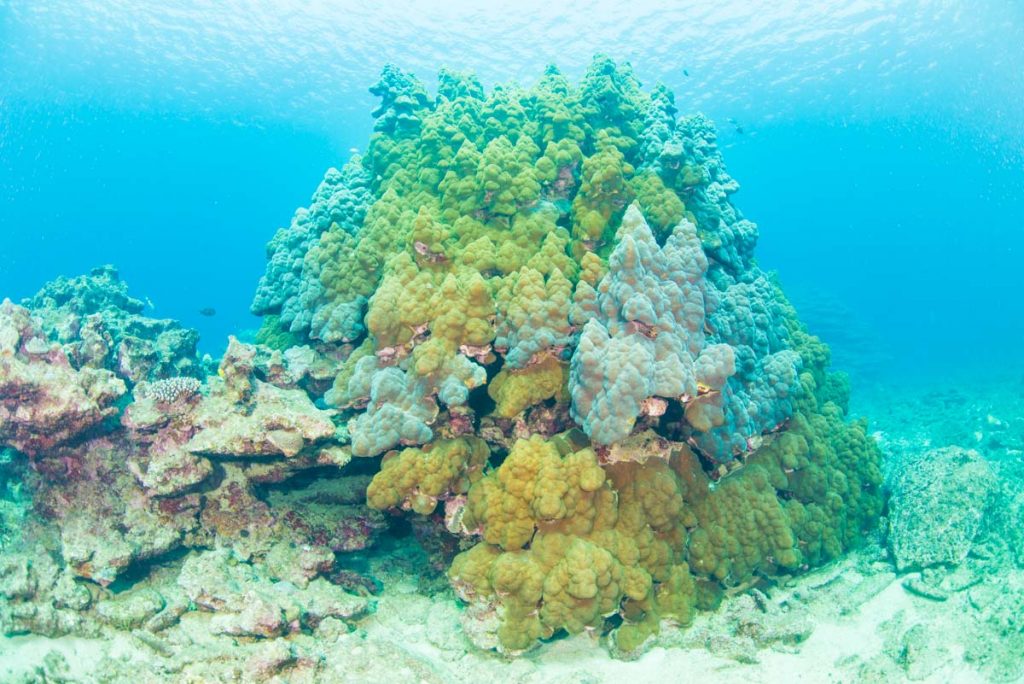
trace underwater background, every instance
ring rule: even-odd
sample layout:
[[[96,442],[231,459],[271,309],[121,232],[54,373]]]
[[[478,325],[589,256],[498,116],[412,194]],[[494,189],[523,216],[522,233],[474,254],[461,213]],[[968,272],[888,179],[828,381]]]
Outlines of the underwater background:
[[[1024,682],[1024,119],[1024,4],[945,0],[626,3],[98,2],[0,1],[0,682],[389,682],[550,684],[665,681],[668,672],[708,681]]]
[[[430,83],[440,66],[474,70],[485,86],[515,78],[528,86],[549,62],[576,80],[597,51],[630,62],[647,88],[661,81],[675,91],[681,113],[702,111],[717,123],[726,161],[742,189],[733,202],[760,227],[759,264],[777,272],[805,322],[832,345],[836,366],[856,371],[855,384],[874,378],[981,377],[1023,368],[1024,297],[1019,296],[1024,224],[1024,5],[1016,2],[783,2],[766,5],[709,1],[658,3],[516,3],[515,8],[464,2],[390,4],[351,2],[304,5],[247,2],[205,3],[54,2],[0,2],[0,292],[17,302],[56,275],[81,273],[96,265],[113,262],[135,291],[151,298],[150,315],[174,318],[201,331],[203,350],[218,354],[228,333],[259,326],[247,309],[263,267],[265,243],[307,199],[327,166],[341,166],[354,147],[364,151],[374,99],[366,89],[390,61]]]

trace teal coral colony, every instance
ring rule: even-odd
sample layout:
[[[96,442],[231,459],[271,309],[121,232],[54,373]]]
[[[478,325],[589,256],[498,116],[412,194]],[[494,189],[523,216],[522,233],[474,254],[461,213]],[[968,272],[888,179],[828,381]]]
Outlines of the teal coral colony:
[[[645,91],[629,66],[599,55],[577,84],[550,66],[531,88],[500,84],[488,92],[473,75],[441,69],[435,95],[413,76],[389,65],[371,90],[380,100],[366,153],[325,174],[310,203],[273,237],[252,309],[263,321],[253,344],[233,338],[219,362],[198,357],[195,334],[171,322],[148,319],[111,267],[51,284],[30,301],[0,305],[0,444],[26,455],[33,504],[57,532],[38,543],[32,563],[15,554],[0,562],[7,588],[0,619],[6,632],[98,634],[105,624],[138,631],[159,651],[162,631],[193,613],[212,613],[208,638],[229,635],[244,644],[358,624],[374,605],[346,554],[374,548],[390,525],[411,523],[460,603],[464,632],[477,646],[515,656],[564,633],[599,633],[619,658],[640,655],[661,630],[678,627],[766,577],[792,575],[841,556],[877,525],[883,506],[879,452],[863,421],[849,420],[846,377],[829,371],[829,348],[805,329],[774,279],[753,258],[758,229],[730,203],[739,186],[725,169],[711,121],[699,114],[679,117],[673,93],[661,85]],[[99,590],[145,575],[176,554],[186,558],[174,580],[117,599]]]

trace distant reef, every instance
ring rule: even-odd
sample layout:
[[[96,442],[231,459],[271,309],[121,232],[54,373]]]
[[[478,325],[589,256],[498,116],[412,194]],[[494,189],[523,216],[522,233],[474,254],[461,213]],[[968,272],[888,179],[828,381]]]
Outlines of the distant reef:
[[[848,379],[829,370],[829,348],[805,329],[774,279],[755,263],[756,228],[730,202],[739,185],[725,170],[711,121],[698,114],[679,117],[673,93],[661,85],[644,91],[629,66],[598,55],[577,85],[550,66],[532,88],[500,84],[488,92],[472,74],[441,70],[434,96],[413,76],[389,65],[370,91],[381,99],[366,154],[327,172],[312,198],[272,240],[252,308],[264,320],[254,344],[232,338],[221,360],[198,358],[194,331],[147,318],[110,267],[50,284],[33,299],[0,305],[0,444],[15,449],[35,521],[9,542],[0,566],[0,624],[7,633],[98,635],[109,629],[135,630],[152,649],[175,651],[175,628],[202,615],[205,639],[233,638],[245,645],[355,627],[372,609],[377,583],[357,566],[410,528],[425,554],[422,575],[443,576],[464,605],[463,632],[476,646],[515,655],[565,633],[597,632],[618,657],[638,657],[661,630],[684,626],[728,596],[829,562],[864,540],[876,527],[884,505],[879,451],[864,422],[847,419]]]

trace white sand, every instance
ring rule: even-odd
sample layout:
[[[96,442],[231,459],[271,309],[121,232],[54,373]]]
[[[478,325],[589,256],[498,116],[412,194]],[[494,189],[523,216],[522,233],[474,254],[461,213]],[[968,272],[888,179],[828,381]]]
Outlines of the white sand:
[[[789,589],[774,592],[772,602],[792,607],[813,623],[813,630],[805,642],[778,650],[768,647],[756,652],[757,663],[746,664],[716,655],[704,647],[657,646],[632,663],[612,659],[594,637],[584,635],[556,641],[518,659],[510,660],[472,648],[460,633],[457,608],[444,597],[431,598],[416,593],[412,586],[398,587],[380,599],[377,612],[362,623],[360,632],[325,639],[322,647],[334,664],[335,676],[323,681],[364,682],[439,682],[454,683],[507,682],[511,684],[602,683],[651,684],[669,682],[817,682],[908,681],[887,653],[886,625],[895,619],[905,626],[926,620],[934,628],[938,619],[954,631],[959,615],[925,599],[911,595],[889,573],[877,578],[859,575],[850,559],[798,579]],[[0,639],[0,682],[45,681],[26,677],[54,650],[66,659],[68,681],[97,682],[91,674],[102,657],[129,658],[140,663],[138,682],[148,681],[144,663],[160,659],[126,635],[114,641],[30,636]],[[964,665],[959,653],[951,649],[943,663],[918,682],[985,682],[985,678]],[[684,642],[695,635],[722,629],[721,620],[727,604],[716,613],[702,613],[689,629],[669,632],[663,640]],[[874,676],[862,666],[875,660],[889,665]]]

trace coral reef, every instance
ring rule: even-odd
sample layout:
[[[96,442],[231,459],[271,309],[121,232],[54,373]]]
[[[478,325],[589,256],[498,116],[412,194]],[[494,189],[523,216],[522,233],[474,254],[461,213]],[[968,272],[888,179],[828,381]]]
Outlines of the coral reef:
[[[31,304],[40,314],[6,303],[0,311],[0,371],[0,442],[32,457],[27,476],[35,508],[53,533],[35,540],[50,560],[31,567],[15,556],[1,568],[8,591],[0,618],[5,630],[56,634],[131,628],[154,650],[171,648],[154,634],[202,619],[208,637],[299,644],[304,634],[358,620],[370,604],[344,591],[375,586],[345,563],[389,527],[410,527],[466,606],[462,628],[476,645],[514,655],[560,634],[599,633],[620,657],[636,657],[668,626],[686,625],[729,595],[839,557],[875,526],[883,506],[878,450],[862,422],[847,421],[848,386],[829,370],[828,348],[805,330],[779,288],[752,260],[757,228],[730,203],[738,185],[725,171],[711,124],[702,117],[679,118],[667,88],[644,91],[629,66],[598,56],[577,87],[551,67],[531,89],[500,85],[487,93],[473,76],[442,70],[436,97],[411,75],[389,65],[370,91],[381,98],[368,151],[327,174],[308,206],[274,236],[252,309],[265,318],[254,345],[231,338],[217,368],[197,361],[182,329],[149,321],[110,269],[48,286]]]
[[[62,348],[48,341],[27,309],[5,300],[0,305],[0,443],[33,456],[69,441],[118,412],[112,404],[126,392],[125,384],[108,370],[92,368],[75,369]]]
[[[368,604],[327,581],[341,569],[335,554],[365,549],[385,526],[383,516],[365,506],[366,477],[338,477],[336,472],[351,460],[345,431],[336,424],[333,410],[318,409],[302,386],[318,386],[315,376],[328,360],[307,346],[280,352],[231,340],[215,375],[202,379],[185,375],[137,377],[130,391],[116,370],[75,364],[69,353],[75,341],[49,341],[42,322],[56,314],[52,297],[39,312],[5,302],[0,307],[0,442],[18,451],[7,453],[4,470],[18,473],[30,498],[26,529],[5,548],[4,595],[0,618],[5,633],[100,634],[106,628],[134,630],[161,616],[157,632],[174,624],[196,597],[188,595],[174,604],[159,581],[150,589],[126,592],[112,588],[148,567],[175,566],[182,553],[216,547],[218,565],[252,564],[262,581],[261,601],[250,605],[244,590],[230,602],[211,608],[214,633],[266,637],[312,628],[324,619],[353,619],[364,613]],[[83,292],[80,301],[99,308],[113,320],[120,320],[123,304],[102,299],[111,293],[89,278],[67,280]],[[322,475],[312,494],[296,484],[284,498],[259,491],[309,472]],[[310,592],[308,599],[274,588],[283,581]],[[146,327],[146,343],[163,338],[166,326]],[[65,291],[51,284],[43,292]]]

